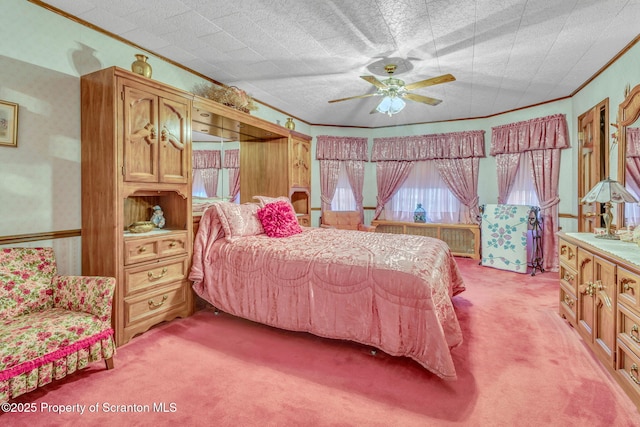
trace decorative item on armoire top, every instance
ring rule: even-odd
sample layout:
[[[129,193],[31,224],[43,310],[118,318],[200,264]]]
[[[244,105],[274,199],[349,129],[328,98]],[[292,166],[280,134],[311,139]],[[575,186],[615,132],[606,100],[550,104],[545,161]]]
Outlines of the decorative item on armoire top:
[[[414,222],[419,223],[426,223],[426,210],[423,208],[421,203],[418,203],[417,206],[416,210],[414,212]]]
[[[287,118],[287,120],[285,124],[285,127],[290,130],[295,130],[295,123],[292,118]]]
[[[196,95],[203,97],[244,112],[248,113],[252,110],[257,110],[258,108],[251,97],[243,90],[237,87],[233,86],[228,87],[204,83],[194,85],[192,92]]]
[[[157,205],[153,207],[153,214],[150,220],[157,228],[163,228],[165,225],[166,219],[165,221],[164,215],[162,209],[159,205]]]
[[[131,68],[134,73],[141,75],[147,78],[151,78],[152,73],[152,69],[151,65],[147,62],[148,58],[146,55],[140,54],[135,54],[136,60],[132,63]]]

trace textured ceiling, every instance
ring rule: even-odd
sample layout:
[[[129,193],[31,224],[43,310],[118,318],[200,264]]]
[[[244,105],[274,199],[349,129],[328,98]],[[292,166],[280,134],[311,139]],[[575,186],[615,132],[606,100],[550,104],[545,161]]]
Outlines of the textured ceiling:
[[[568,96],[593,76],[637,36],[640,17],[640,0],[223,0],[52,0],[43,2],[222,83],[241,87],[257,100],[311,124],[374,127],[487,116]],[[442,103],[434,106],[408,101],[405,109],[392,117],[369,113],[381,99],[372,97],[329,104],[329,100],[374,92],[376,88],[358,77],[365,74],[385,77],[383,67],[390,62],[398,64],[396,76],[409,83],[449,73],[457,77],[455,82],[417,89],[413,93],[441,99]]]

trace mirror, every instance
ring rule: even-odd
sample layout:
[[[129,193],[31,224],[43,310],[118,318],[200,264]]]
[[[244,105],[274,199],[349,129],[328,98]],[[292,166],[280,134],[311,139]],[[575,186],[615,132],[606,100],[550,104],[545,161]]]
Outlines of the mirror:
[[[624,100],[619,107],[617,129],[615,133],[618,137],[618,181],[640,200],[640,84],[629,91]],[[635,227],[640,225],[640,207],[633,203],[625,203],[623,208],[618,209],[617,224],[622,224],[623,227]]]
[[[215,201],[222,201],[239,202],[239,190],[237,186],[239,159],[239,141],[229,141],[219,136],[193,131],[192,133],[193,155],[192,163],[193,175],[192,195],[194,203],[209,203]]]

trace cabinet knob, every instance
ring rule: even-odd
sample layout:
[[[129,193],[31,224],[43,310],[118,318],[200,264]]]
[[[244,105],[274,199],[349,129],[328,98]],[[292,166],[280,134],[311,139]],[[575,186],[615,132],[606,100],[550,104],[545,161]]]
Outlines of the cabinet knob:
[[[564,298],[564,303],[570,307],[572,307],[574,303],[574,302],[569,296],[565,295]]]
[[[138,251],[141,253],[147,252],[145,251],[147,250],[146,247],[142,246],[144,247],[140,247]]]
[[[565,272],[564,276],[564,280],[568,282],[569,282],[573,281],[575,277],[571,274],[567,272]]]
[[[173,248],[174,247],[178,244],[174,241],[172,241],[169,245],[169,247]]]

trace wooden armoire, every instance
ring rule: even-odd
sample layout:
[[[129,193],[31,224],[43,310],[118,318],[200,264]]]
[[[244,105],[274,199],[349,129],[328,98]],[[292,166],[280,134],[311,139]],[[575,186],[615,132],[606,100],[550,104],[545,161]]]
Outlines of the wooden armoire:
[[[116,344],[122,345],[138,334],[163,321],[190,315],[193,309],[193,298],[188,276],[192,252],[191,181],[191,116],[193,95],[115,67],[111,67],[81,77],[82,226],[82,274],[111,276],[117,279],[113,316]],[[128,232],[131,223],[150,220],[155,206],[161,206],[165,220],[164,228],[141,233]]]

